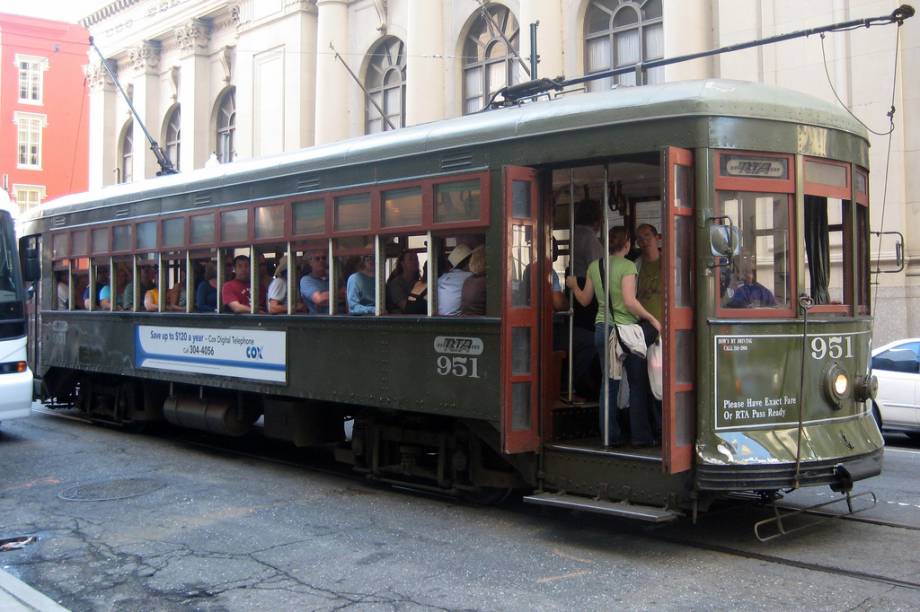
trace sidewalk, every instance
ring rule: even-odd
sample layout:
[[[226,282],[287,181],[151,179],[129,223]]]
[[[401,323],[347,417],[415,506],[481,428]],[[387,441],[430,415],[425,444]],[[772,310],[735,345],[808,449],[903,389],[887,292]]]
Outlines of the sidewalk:
[[[48,597],[6,572],[0,569],[0,612],[23,612],[27,611],[56,612],[66,612],[66,608],[61,606]]]

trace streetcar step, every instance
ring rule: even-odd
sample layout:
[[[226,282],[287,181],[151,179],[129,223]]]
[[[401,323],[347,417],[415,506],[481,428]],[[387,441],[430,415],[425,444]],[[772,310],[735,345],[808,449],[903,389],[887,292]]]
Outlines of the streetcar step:
[[[616,502],[597,500],[584,497],[555,493],[541,493],[523,497],[525,503],[590,512],[655,523],[670,522],[683,516],[676,511],[660,507],[632,504],[625,502]]]

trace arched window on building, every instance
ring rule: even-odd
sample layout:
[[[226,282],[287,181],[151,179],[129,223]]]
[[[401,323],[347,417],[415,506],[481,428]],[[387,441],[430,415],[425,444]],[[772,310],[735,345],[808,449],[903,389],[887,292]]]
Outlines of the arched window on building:
[[[130,183],[133,179],[133,120],[128,120],[123,128],[120,140],[119,153],[120,158],[118,177],[118,183]]]
[[[402,127],[405,122],[405,100],[406,64],[405,45],[400,39],[393,37],[386,37],[373,49],[365,76],[365,84],[370,100],[365,101],[365,132],[369,134]],[[393,127],[383,120],[380,112],[371,101],[373,99],[389,120]]]
[[[180,167],[181,122],[180,106],[176,103],[172,108],[168,115],[165,123],[164,138],[164,146],[166,155],[172,163],[174,168],[178,171]]]
[[[486,9],[488,20],[479,13],[470,29],[463,46],[463,114],[471,113],[479,110],[485,106],[496,92],[505,86],[517,82],[516,56],[519,50],[519,28],[517,20],[508,8],[497,4],[489,4]]]
[[[235,154],[234,142],[235,122],[235,88],[229,88],[222,96],[218,104],[216,115],[216,156],[221,163],[227,163],[233,161]]]
[[[585,73],[589,74],[612,69],[634,66],[640,63],[663,57],[663,33],[661,0],[591,0],[585,16]],[[633,71],[615,77],[588,82],[589,91],[599,91],[608,89],[615,85],[651,84],[663,81],[663,67],[643,71],[641,81],[637,84],[637,73]]]

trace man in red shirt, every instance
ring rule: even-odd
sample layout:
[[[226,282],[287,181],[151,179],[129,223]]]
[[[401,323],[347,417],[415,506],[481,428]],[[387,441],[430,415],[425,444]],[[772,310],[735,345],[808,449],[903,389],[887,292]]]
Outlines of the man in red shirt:
[[[250,298],[250,259],[244,255],[240,255],[234,258],[234,278],[224,283],[221,289],[221,298],[224,308],[231,313],[251,313]]]

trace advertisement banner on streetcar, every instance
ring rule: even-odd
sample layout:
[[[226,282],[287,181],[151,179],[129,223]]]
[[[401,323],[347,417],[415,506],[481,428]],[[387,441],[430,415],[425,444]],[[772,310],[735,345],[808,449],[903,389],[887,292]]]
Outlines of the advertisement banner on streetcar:
[[[135,329],[135,367],[141,368],[205,374],[281,383],[286,382],[286,332],[276,331],[237,329],[224,329],[137,325]]]

